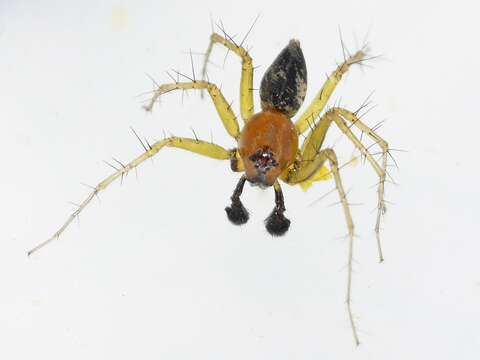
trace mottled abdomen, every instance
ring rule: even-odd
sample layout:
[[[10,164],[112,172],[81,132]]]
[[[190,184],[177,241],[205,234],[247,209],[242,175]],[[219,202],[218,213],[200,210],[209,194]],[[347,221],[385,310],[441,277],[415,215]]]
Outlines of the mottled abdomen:
[[[273,185],[280,174],[289,166],[293,163],[296,157],[298,149],[298,136],[294,125],[287,115],[281,112],[275,111],[264,111],[257,114],[253,115],[243,128],[238,142],[240,155],[244,164],[247,180],[254,184],[264,187]]]
[[[307,71],[304,57],[298,40],[290,40],[289,44],[284,48],[263,76],[260,89],[261,104],[263,110],[276,110],[285,113],[290,119],[294,116],[301,106],[305,97],[307,86]]]

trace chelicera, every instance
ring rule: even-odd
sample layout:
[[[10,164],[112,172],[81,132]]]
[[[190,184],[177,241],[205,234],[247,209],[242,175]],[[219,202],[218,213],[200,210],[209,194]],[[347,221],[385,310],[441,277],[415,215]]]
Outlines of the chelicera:
[[[31,250],[31,254],[59,236],[100,191],[104,190],[113,182],[155,155],[164,147],[171,147],[185,150],[218,160],[229,161],[232,171],[242,173],[231,198],[231,204],[225,209],[229,220],[234,224],[245,224],[250,217],[240,199],[245,183],[267,189],[273,187],[275,194],[275,207],[265,221],[266,230],[275,237],[285,234],[290,226],[290,220],[285,217],[285,204],[280,182],[290,185],[310,186],[312,182],[333,177],[343,210],[348,230],[349,244],[348,266],[347,307],[354,338],[359,343],[350,303],[351,293],[354,225],[339,171],[337,157],[333,149],[322,147],[328,129],[333,123],[342,131],[372,166],[379,179],[377,192],[378,196],[376,224],[375,229],[380,259],[383,260],[379,237],[380,221],[385,211],[384,190],[386,175],[388,144],[371,129],[360,120],[356,113],[340,107],[334,107],[322,113],[334,89],[351,66],[365,60],[365,53],[363,49],[346,58],[331,74],[313,100],[295,121],[292,121],[303,103],[307,88],[307,69],[299,41],[291,40],[273,62],[263,76],[260,88],[261,112],[255,113],[253,94],[253,64],[250,54],[226,34],[212,33],[203,68],[203,80],[190,79],[187,83],[176,81],[158,86],[145,110],[150,111],[160,96],[170,91],[198,89],[207,91],[227,132],[236,142],[237,146],[232,149],[226,149],[216,144],[195,138],[169,137],[151,144],[143,144],[146,151],[127,164],[119,163],[114,172],[98,184],[61,227],[48,239]],[[205,80],[208,61],[214,44],[219,44],[240,57],[242,65],[240,88],[240,111],[244,125],[241,130],[236,115],[218,87],[213,83]],[[381,147],[380,165],[351,129],[354,125]],[[307,133],[304,142],[299,146],[299,136]]]

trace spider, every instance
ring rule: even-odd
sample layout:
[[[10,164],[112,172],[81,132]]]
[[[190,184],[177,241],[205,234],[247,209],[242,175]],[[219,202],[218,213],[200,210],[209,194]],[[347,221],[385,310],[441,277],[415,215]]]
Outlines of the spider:
[[[202,70],[202,80],[191,79],[187,82],[175,81],[158,86],[145,110],[150,112],[160,96],[170,91],[195,89],[207,91],[227,132],[237,143],[236,147],[229,150],[211,142],[203,141],[196,138],[169,137],[151,144],[142,144],[146,151],[127,164],[120,163],[113,173],[98,184],[87,197],[52,236],[29,251],[30,255],[61,235],[68,226],[100,191],[104,190],[113,182],[155,155],[164,147],[171,147],[185,150],[218,160],[229,161],[232,171],[242,173],[231,198],[231,205],[225,208],[228,219],[235,225],[245,224],[249,219],[249,214],[240,199],[246,182],[264,189],[273,187],[275,194],[275,207],[265,221],[266,230],[275,237],[287,233],[291,222],[284,214],[286,210],[280,181],[290,185],[310,186],[312,182],[333,177],[343,210],[348,230],[348,273],[346,303],[353,336],[357,346],[359,341],[351,307],[351,293],[354,225],[339,171],[337,156],[332,148],[321,148],[328,130],[333,123],[342,131],[372,166],[378,177],[378,204],[375,230],[380,260],[383,260],[379,234],[380,220],[385,211],[384,190],[386,175],[388,144],[360,120],[356,113],[340,107],[333,107],[321,115],[334,89],[351,66],[366,60],[365,47],[349,56],[332,72],[312,102],[294,123],[293,119],[303,103],[307,88],[307,71],[304,57],[298,40],[291,40],[275,59],[262,78],[260,89],[261,111],[255,114],[253,95],[253,63],[248,51],[223,31],[223,36],[212,31]],[[240,109],[244,125],[241,130],[236,115],[218,87],[213,83],[205,80],[208,61],[215,44],[222,45],[241,59],[242,68],[240,86]],[[381,148],[381,166],[351,130],[350,126],[355,126],[375,141]],[[308,131],[303,144],[299,147],[299,136]]]

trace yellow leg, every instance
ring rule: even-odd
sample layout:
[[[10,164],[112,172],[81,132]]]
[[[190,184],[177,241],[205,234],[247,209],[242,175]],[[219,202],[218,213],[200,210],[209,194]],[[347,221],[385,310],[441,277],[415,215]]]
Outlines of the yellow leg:
[[[334,72],[329,76],[321,89],[312,102],[296,122],[295,126],[299,135],[308,129],[310,125],[314,123],[316,118],[317,118],[324,108],[328,100],[345,73],[346,73],[351,65],[361,62],[365,56],[365,51],[360,50],[340,64]]]
[[[386,212],[386,207],[384,197],[384,188],[386,177],[387,158],[389,149],[388,143],[379,136],[371,129],[367,126],[353,113],[345,109],[339,108],[333,108],[331,111],[338,126],[367,159],[374,169],[378,176],[379,180],[377,192],[378,196],[377,209],[377,213],[375,231],[380,262],[384,261],[380,238],[380,224],[382,215]],[[382,156],[381,167],[369,152],[352,132],[345,122],[344,120],[348,121],[365,133],[379,145],[382,151]]]
[[[360,120],[355,114],[347,110],[340,108],[332,108],[315,124],[311,125],[312,131],[307,137],[302,146],[302,162],[306,163],[311,162],[316,157],[318,152],[321,147],[328,129],[333,121],[367,159],[377,174],[379,178],[377,193],[378,194],[377,213],[375,231],[380,262],[384,260],[383,255],[380,238],[380,228],[381,216],[385,213],[386,209],[384,197],[384,188],[386,177],[386,172],[388,149],[388,143],[380,137]],[[346,121],[350,122],[359,129],[364,132],[378,144],[382,150],[382,165],[379,164],[356,136],[352,132]],[[301,171],[303,172],[307,171],[307,167]]]
[[[225,38],[216,33],[212,33],[208,48],[205,54],[205,58],[202,70],[202,79],[206,78],[207,65],[214,45],[216,43],[224,45],[228,49],[239,56],[242,60],[242,67],[240,91],[240,96],[241,116],[246,123],[254,113],[253,90],[253,68],[252,59],[246,50],[242,46],[238,45],[230,38],[225,33]]]
[[[346,195],[339,172],[338,165],[338,161],[335,152],[331,149],[325,149],[317,152],[315,157],[309,161],[304,162],[295,170],[290,171],[286,179],[289,184],[298,184],[305,181],[316,173],[323,165],[325,161],[328,161],[336,184],[336,188],[339,194],[348,230],[349,245],[348,248],[348,272],[347,283],[346,302],[349,319],[354,339],[357,345],[359,344],[359,340],[351,306],[351,291],[352,283],[353,261],[353,248],[354,226],[349,206],[347,200]]]
[[[28,252],[29,255],[35,252],[60,236],[72,221],[76,218],[98,193],[105,189],[118,178],[122,178],[130,171],[134,169],[147,160],[155,155],[164,147],[172,147],[186,150],[215,159],[222,160],[229,160],[234,154],[218,145],[195,139],[182,138],[176,137],[170,137],[150,145],[149,149],[133,160],[120,168],[102,181],[94,187],[92,192],[85,198],[76,211],[71,214],[66,221],[50,238],[39,244]]]
[[[216,85],[206,81],[191,81],[193,82],[163,84],[158,87],[148,105],[144,107],[145,110],[150,112],[152,109],[154,104],[160,96],[171,91],[177,90],[206,89],[209,93],[212,100],[227,132],[234,138],[237,139],[240,133],[239,126],[236,116],[233,112],[230,105],[226,100],[221,92]]]

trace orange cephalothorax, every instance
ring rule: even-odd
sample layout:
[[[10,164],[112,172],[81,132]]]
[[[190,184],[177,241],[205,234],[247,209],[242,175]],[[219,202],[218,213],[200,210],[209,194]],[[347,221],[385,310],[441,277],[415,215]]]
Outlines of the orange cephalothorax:
[[[252,183],[263,187],[272,186],[280,174],[295,160],[298,149],[298,135],[294,125],[288,117],[283,113],[276,111],[263,111],[255,115],[247,122],[242,131],[239,140],[239,151],[244,164],[247,180]]]

